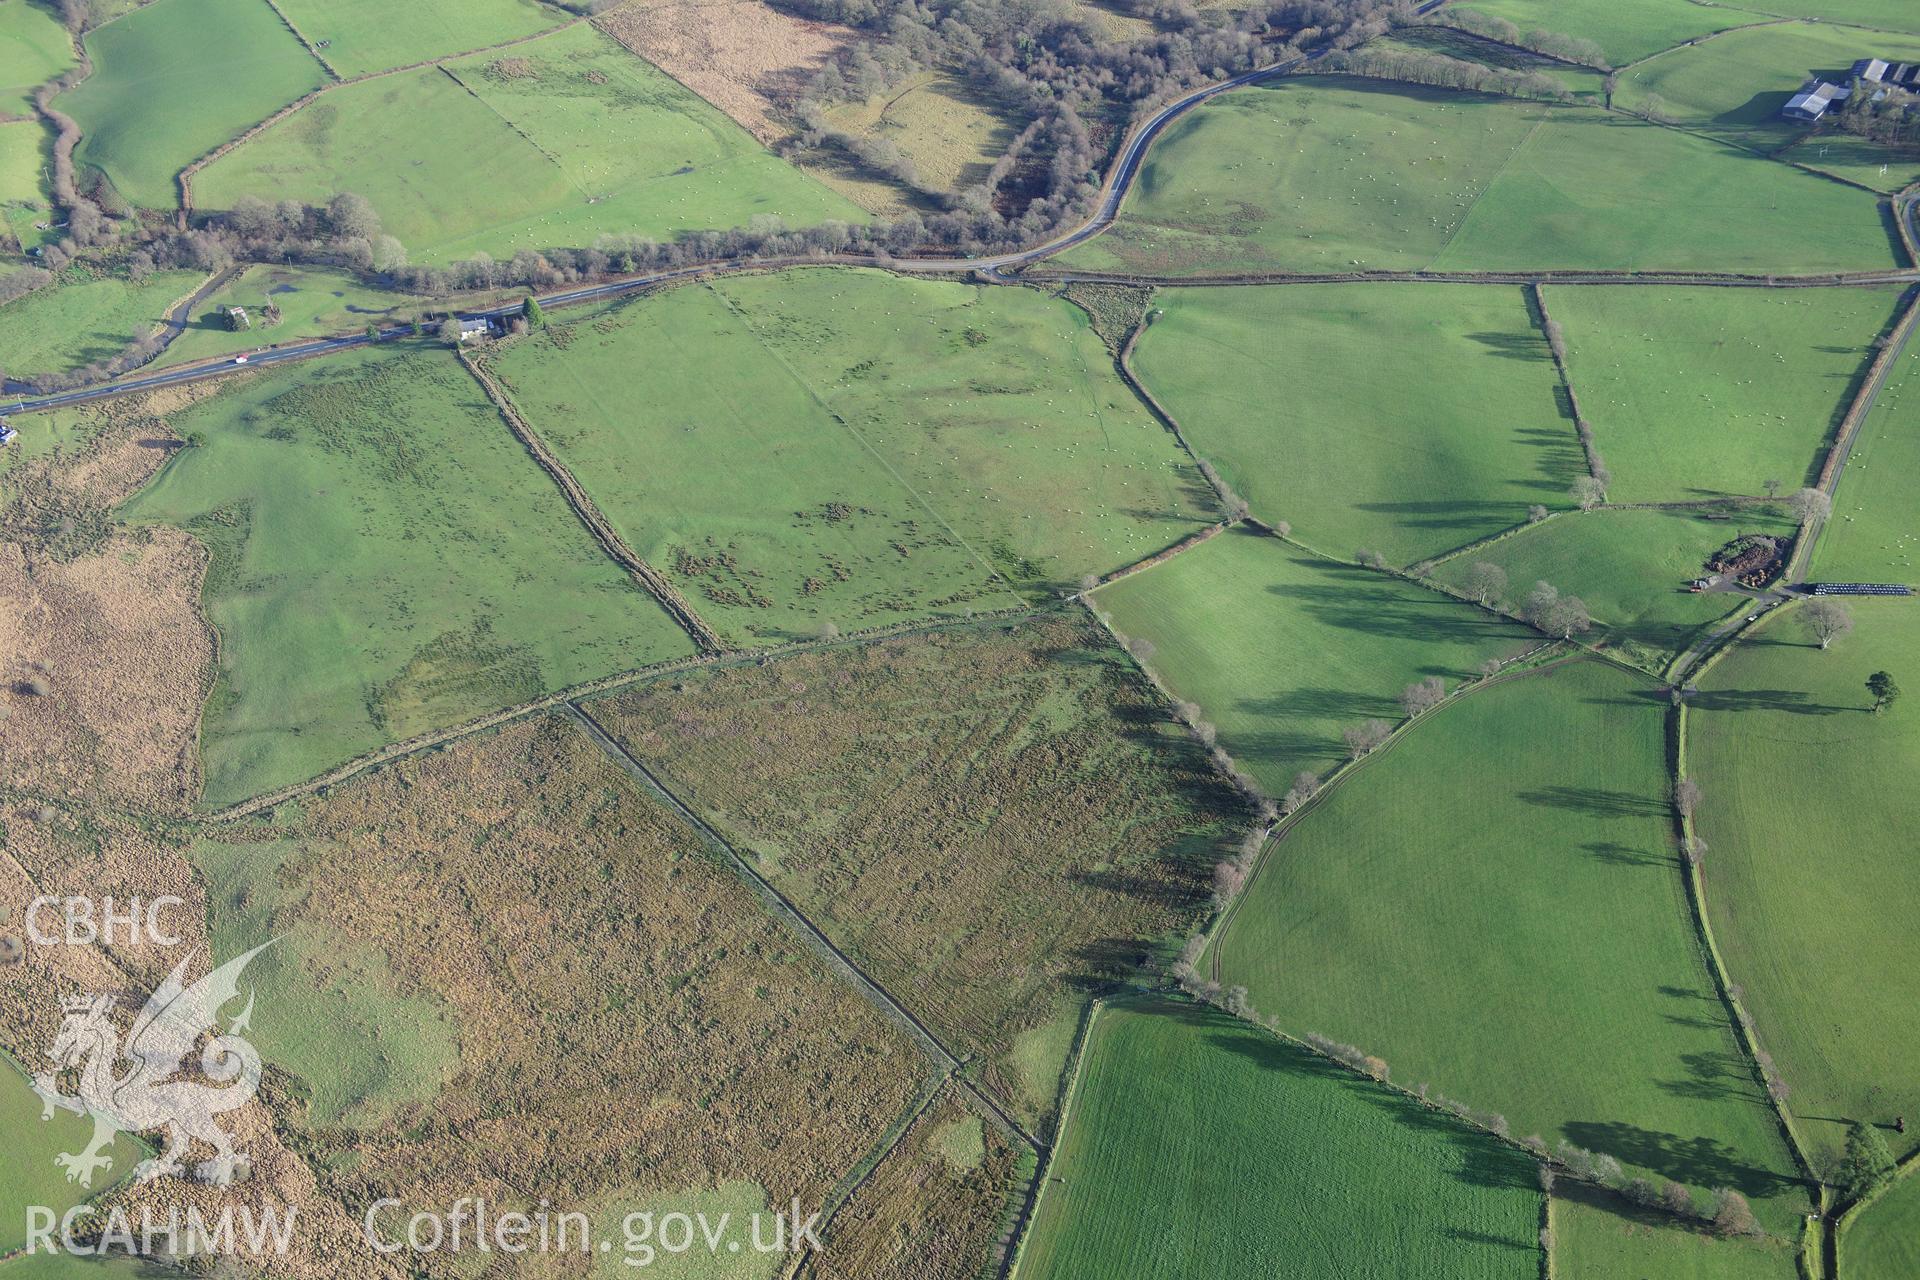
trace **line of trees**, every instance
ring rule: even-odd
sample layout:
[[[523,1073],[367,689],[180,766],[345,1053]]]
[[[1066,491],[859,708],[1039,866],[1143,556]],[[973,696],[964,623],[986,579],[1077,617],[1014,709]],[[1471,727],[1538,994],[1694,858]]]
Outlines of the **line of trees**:
[[[1427,25],[1451,27],[1491,41],[1537,52],[1549,57],[1605,70],[1612,69],[1601,47],[1594,41],[1541,29],[1527,31],[1508,20],[1474,10],[1447,7],[1422,20]]]
[[[1434,52],[1362,48],[1337,54],[1314,66],[1314,71],[1390,80],[1525,99],[1565,102],[1573,100],[1570,92],[1551,76],[1535,71],[1496,68]]]

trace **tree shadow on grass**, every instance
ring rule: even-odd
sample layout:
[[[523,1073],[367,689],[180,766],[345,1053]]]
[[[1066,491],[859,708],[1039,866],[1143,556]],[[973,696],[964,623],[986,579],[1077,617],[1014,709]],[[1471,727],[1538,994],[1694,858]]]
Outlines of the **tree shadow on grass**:
[[[1699,693],[1689,700],[1693,709],[1707,711],[1773,711],[1793,714],[1821,716],[1839,714],[1858,709],[1814,703],[1806,692],[1797,690],[1765,689],[1727,690]]]
[[[1613,865],[1621,866],[1670,868],[1676,865],[1676,859],[1618,843],[1601,841],[1582,844],[1581,849],[1597,860]]]
[[[1716,1051],[1681,1054],[1680,1061],[1687,1073],[1684,1079],[1655,1081],[1658,1087],[1669,1094],[1690,1100],[1707,1101],[1743,1099],[1757,1103],[1763,1101],[1747,1063],[1740,1055]]]
[[[1625,1163],[1654,1171],[1662,1176],[1697,1187],[1731,1187],[1752,1198],[1770,1198],[1794,1185],[1795,1180],[1747,1163],[1722,1142],[1706,1137],[1686,1138],[1619,1121],[1570,1121],[1562,1129],[1570,1142],[1593,1151],[1609,1154]]]
[[[1477,332],[1464,335],[1470,340],[1486,348],[1497,357],[1532,362],[1542,362],[1551,360],[1550,348],[1543,337],[1532,333],[1502,332]]]
[[[1519,798],[1526,803],[1569,810],[1600,818],[1621,818],[1664,815],[1668,808],[1664,801],[1629,792],[1561,785],[1519,793]]]
[[[1308,1080],[1332,1084],[1381,1111],[1399,1125],[1444,1139],[1459,1161],[1453,1175],[1467,1185],[1491,1189],[1530,1189],[1538,1185],[1533,1159],[1469,1127],[1452,1116],[1364,1078],[1313,1053],[1250,1028],[1243,1028],[1221,1015],[1212,1042],[1216,1048],[1248,1058],[1260,1066]]]

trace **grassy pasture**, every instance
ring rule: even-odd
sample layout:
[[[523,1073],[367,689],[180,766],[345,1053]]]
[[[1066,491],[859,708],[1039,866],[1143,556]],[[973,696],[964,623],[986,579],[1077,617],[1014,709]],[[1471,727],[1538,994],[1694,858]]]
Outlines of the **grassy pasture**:
[[[554,1201],[585,1208],[633,1193],[642,1204],[719,1187],[817,1204],[902,1112],[926,1074],[926,1062],[887,1020],[826,970],[695,837],[563,717],[544,716],[394,764],[245,826],[220,828],[195,856],[215,870],[210,897],[217,940],[283,935],[284,954],[262,990],[259,1044],[272,1062],[296,1019],[322,1028],[334,1055],[292,1058],[298,1081],[286,1121],[349,1204],[388,1194],[418,1204],[475,1185],[536,1188]],[[395,1081],[368,1077],[368,1065],[393,1067],[432,1048],[435,1055],[430,1108],[395,1108]],[[237,860],[265,836],[278,844],[283,865],[243,867]],[[364,1037],[362,1015],[396,989],[405,994],[373,1022],[381,1038]],[[362,1098],[342,1127],[319,1102],[341,1095]]]
[[[65,72],[76,62],[71,40],[53,6],[33,0],[0,0],[0,112],[22,115],[34,114],[34,90]]]
[[[1564,63],[1526,50],[1484,39],[1456,28],[1440,25],[1406,27],[1368,43],[1368,50],[1431,53],[1497,68],[1531,72],[1549,77],[1582,102],[1604,103],[1604,73],[1592,68]]]
[[[1822,452],[1899,300],[1898,290],[1773,290],[1583,286],[1548,289],[1548,309],[1565,331],[1571,376],[1613,478],[1608,497],[1624,503],[1760,494],[1769,478],[1791,492],[1817,477]]]
[[[1909,1174],[1850,1224],[1842,1239],[1842,1255],[1845,1276],[1869,1280],[1900,1280],[1920,1272],[1920,1178]]]
[[[849,133],[892,141],[913,164],[921,181],[949,191],[980,183],[1022,125],[979,103],[978,96],[959,77],[944,73],[927,73],[862,103],[841,106],[828,114],[829,124]]]
[[[727,117],[590,26],[581,24],[505,51],[341,87],[210,165],[196,180],[196,199],[210,207],[228,207],[242,194],[323,201],[333,192],[350,189],[367,197],[417,261],[484,252],[503,259],[520,250],[591,243],[600,233],[613,231],[667,238],[680,231],[741,225],[767,214],[796,225],[860,216],[857,209],[774,157]]]
[[[161,364],[186,363],[255,348],[360,331],[369,324],[392,325],[417,316],[425,307],[466,307],[494,301],[492,296],[475,294],[449,299],[433,299],[369,287],[347,272],[297,266],[253,265],[206,299],[162,357]],[[232,304],[245,307],[253,321],[250,329],[228,329],[221,309]],[[282,320],[270,326],[263,321],[265,306],[270,301],[279,307]]]
[[[90,1119],[57,1110],[52,1120],[42,1121],[42,1102],[32,1089],[29,1078],[11,1059],[0,1057],[0,1131],[8,1135],[0,1150],[0,1251],[11,1251],[25,1246],[27,1206],[46,1206],[57,1214],[99,1196],[106,1188],[127,1179],[136,1163],[148,1155],[139,1143],[121,1134],[104,1150],[113,1163],[94,1175],[94,1185],[87,1189],[67,1180],[65,1171],[54,1162],[59,1153],[83,1151],[94,1129]],[[34,1069],[46,1069],[44,1062],[37,1062]]]
[[[1106,573],[1166,547],[1218,517],[1217,500],[1175,440],[1114,373],[1111,357],[1079,307],[1027,291],[906,278],[873,271],[823,270],[733,279],[715,285],[752,338],[898,478],[977,556],[1022,590],[1052,593],[1090,573]]]
[[[514,345],[498,361],[517,401],[641,552],[678,576],[704,613],[741,643],[812,633],[825,621],[842,627],[1016,603],[1015,590],[1048,589],[1140,559],[1199,527],[1210,497],[1173,439],[1113,374],[1111,361],[1080,310],[1032,292],[903,279],[877,272],[822,270],[738,279],[671,291]]]
[[[1153,148],[1116,227],[1058,259],[1066,266],[1195,275],[1246,271],[1607,269],[1808,272],[1875,269],[1892,265],[1895,244],[1872,195],[1690,134],[1580,107],[1562,107],[1316,75],[1241,89],[1213,100],[1173,125]]]
[[[126,278],[115,276],[90,279],[71,277],[0,307],[0,366],[11,376],[28,376],[45,372],[65,372],[121,353],[131,342],[158,329],[172,306],[193,292],[207,278],[197,271],[159,271],[137,284]]]
[[[1715,992],[1691,920],[1671,835],[1665,766],[1665,700],[1651,683],[1589,660],[1492,686],[1449,705],[1343,784],[1272,848],[1217,946],[1221,981],[1247,986],[1253,1005],[1291,1031],[1325,1033],[1387,1059],[1397,1081],[1418,1082],[1509,1118],[1514,1130],[1611,1154],[1629,1167],[1699,1187],[1732,1186],[1748,1194],[1770,1230],[1794,1229],[1809,1203],[1764,1095]]]
[[[1893,149],[1866,139],[1842,133],[1819,133],[1778,153],[1777,157],[1846,179],[1875,190],[1891,194],[1920,179],[1920,157],[1911,149]]]
[[[42,168],[50,163],[49,135],[37,121],[14,121],[0,124],[0,205],[30,207],[36,215],[28,222],[44,220],[49,199],[49,193]],[[22,247],[38,242],[29,239]]]
[[[1697,45],[1670,50],[1621,75],[1614,105],[1640,111],[1656,96],[1669,119],[1727,140],[1761,150],[1773,150],[1808,133],[1808,126],[1781,118],[1780,110],[1814,72],[1844,84],[1847,71],[1862,56],[1879,56],[1893,62],[1920,61],[1920,35],[1872,34],[1822,23],[1790,23],[1759,26],[1728,33]]]
[[[1674,1219],[1663,1213],[1638,1210],[1618,1197],[1566,1179],[1555,1189],[1551,1220],[1554,1238],[1552,1275],[1558,1280],[1738,1280],[1800,1280],[1793,1249],[1786,1241],[1724,1239],[1675,1225]]]
[[[1835,22],[1857,24],[1864,27],[1920,33],[1920,15],[1904,0],[1753,0],[1752,7],[1769,13]],[[1863,33],[1860,39],[1871,40],[1871,36]]]
[[[1313,557],[1274,538],[1235,528],[1154,568],[1099,589],[1094,601],[1121,634],[1148,639],[1156,648],[1147,663],[1176,697],[1200,704],[1226,749],[1274,795],[1283,795],[1300,769],[1324,773],[1346,758],[1340,730],[1370,717],[1400,720],[1399,691],[1408,683],[1438,674],[1452,687],[1473,676],[1486,658],[1516,653],[1538,638],[1525,629],[1398,579]]]
[[[529,0],[416,0],[398,6],[378,0],[281,0],[280,7],[307,38],[320,47],[320,56],[343,77],[351,77],[495,45],[546,30],[564,20],[560,10]]]
[[[521,409],[642,557],[676,579],[702,615],[738,645],[811,637],[828,622],[845,631],[907,618],[1013,606],[1021,599],[967,548],[895,473],[824,407],[809,386],[759,341],[729,298],[699,285],[618,309],[610,316],[560,326],[511,347],[496,364]]]
[[[175,174],[184,166],[326,81],[324,72],[264,0],[156,0],[124,18],[93,30],[84,40],[95,69],[90,77],[55,103],[78,121],[84,133],[75,160],[103,169],[126,200],[145,208],[172,209],[178,202]]]
[[[765,665],[717,668],[597,701],[593,714],[881,981],[960,1052],[977,1054],[977,1070],[1035,1124],[1051,1114],[1073,1022],[1089,989],[1125,975],[1176,943],[1203,907],[1207,875],[1245,813],[1147,684],[1092,621],[1061,617],[1014,629],[962,630],[785,657]]]
[[[1688,766],[1707,796],[1695,820],[1711,846],[1708,896],[1715,932],[1730,972],[1743,985],[1761,1037],[1794,1090],[1791,1104],[1816,1150],[1838,1152],[1852,1118],[1884,1123],[1920,1110],[1920,1090],[1909,1067],[1920,1041],[1920,1013],[1903,994],[1920,975],[1920,944],[1908,926],[1920,904],[1920,880],[1910,856],[1910,834],[1920,806],[1906,780],[1920,764],[1920,720],[1905,702],[1876,717],[1863,682],[1877,669],[1903,676],[1920,668],[1920,624],[1907,601],[1850,604],[1856,629],[1824,653],[1805,637],[1790,612],[1772,620],[1708,671],[1689,717]],[[1888,1143],[1908,1151],[1915,1139],[1887,1132]]]
[[[1524,32],[1542,29],[1595,41],[1618,67],[1718,30],[1766,20],[1763,15],[1734,8],[1705,6],[1689,0],[1474,0],[1459,7],[1512,21]]]
[[[1857,437],[1836,490],[1833,517],[1825,526],[1814,549],[1813,577],[1839,581],[1920,582],[1913,557],[1920,548],[1920,522],[1913,518],[1910,479],[1920,465],[1920,348],[1910,347],[1897,364]]]
[[[252,377],[170,419],[176,433],[198,433],[205,446],[184,450],[124,511],[130,519],[180,525],[208,545],[213,558],[202,594],[220,636],[220,665],[203,720],[204,801],[216,806],[310,776],[357,753],[556,688],[691,651],[691,644],[658,606],[606,560],[464,371],[446,355],[384,349]]]
[[[1727,521],[1710,520],[1696,512],[1660,510],[1601,510],[1567,513],[1438,566],[1437,579],[1461,587],[1472,565],[1485,560],[1508,572],[1511,599],[1518,602],[1540,580],[1586,601],[1596,626],[1587,641],[1603,641],[1625,660],[1657,670],[1683,649],[1699,630],[1748,604],[1744,597],[1720,592],[1690,593],[1686,585],[1704,572],[1706,559],[1741,533],[1793,534],[1793,522],[1763,510],[1744,512]]]
[[[1367,546],[1404,565],[1522,523],[1531,504],[1568,505],[1567,490],[1584,466],[1572,424],[1564,415],[1549,347],[1532,323],[1519,288],[1367,285],[1294,285],[1160,291],[1154,303],[1162,310],[1136,347],[1133,367],[1193,443],[1264,520],[1288,520],[1302,542],[1341,557]]]
[[[1068,1122],[1026,1242],[1019,1274],[1024,1280],[1119,1275],[1206,1276],[1234,1280],[1283,1274],[1293,1280],[1392,1274],[1529,1280],[1541,1274],[1537,1240],[1540,1200],[1531,1159],[1293,1046],[1212,1011],[1159,1000],[1141,999],[1105,1005],[1095,1017],[1070,1103]]]

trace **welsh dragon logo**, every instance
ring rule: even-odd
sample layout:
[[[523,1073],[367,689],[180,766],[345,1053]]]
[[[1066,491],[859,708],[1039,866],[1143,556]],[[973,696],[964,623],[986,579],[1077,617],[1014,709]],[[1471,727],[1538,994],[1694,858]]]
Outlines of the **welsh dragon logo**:
[[[240,976],[247,965],[268,943],[225,963],[189,986],[182,981],[189,962],[183,959],[151,996],[123,1040],[110,1016],[116,1003],[112,994],[62,998],[63,1021],[49,1054],[54,1070],[36,1077],[32,1086],[43,1102],[42,1120],[51,1120],[57,1109],[92,1118],[95,1131],[83,1151],[55,1155],[68,1180],[91,1187],[96,1172],[112,1162],[105,1151],[117,1135],[168,1131],[164,1150],[135,1169],[136,1180],[187,1176],[186,1153],[194,1138],[214,1149],[214,1157],[196,1166],[199,1177],[221,1186],[231,1184],[244,1157],[214,1117],[242,1106],[258,1092],[263,1067],[256,1049],[243,1037],[253,1013],[253,992],[224,1035],[216,1032],[222,1008],[238,997]],[[56,1077],[66,1071],[78,1071],[78,1096],[63,1095]],[[198,1055],[198,1071],[188,1065],[203,1035],[211,1035]]]

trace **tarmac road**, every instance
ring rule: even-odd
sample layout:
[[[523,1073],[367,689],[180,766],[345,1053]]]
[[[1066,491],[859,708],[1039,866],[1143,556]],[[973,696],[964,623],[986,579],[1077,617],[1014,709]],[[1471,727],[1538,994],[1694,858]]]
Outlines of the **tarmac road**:
[[[1011,253],[979,258],[891,258],[883,264],[896,271],[929,274],[981,274],[997,278],[1005,269],[1028,265],[1082,243],[1111,225],[1139,172],[1148,147],[1170,123],[1215,96],[1287,71],[1326,55],[1321,51],[1256,69],[1192,91],[1168,103],[1137,127],[1123,144],[1104,185],[1098,207],[1085,223],[1041,245]],[[221,376],[253,368],[299,360],[409,335],[410,326],[394,326],[381,330],[376,340],[363,333],[253,350],[238,359],[232,356],[83,389],[21,400],[0,410],[4,414],[28,413]],[[692,277],[810,265],[876,265],[878,260],[862,256],[807,256],[703,263],[636,275],[598,284],[537,296],[543,309],[609,298]],[[486,311],[467,313],[466,318],[505,318],[520,312],[517,303]],[[1426,0],[1417,10],[1423,14],[1439,7],[1445,0]]]

